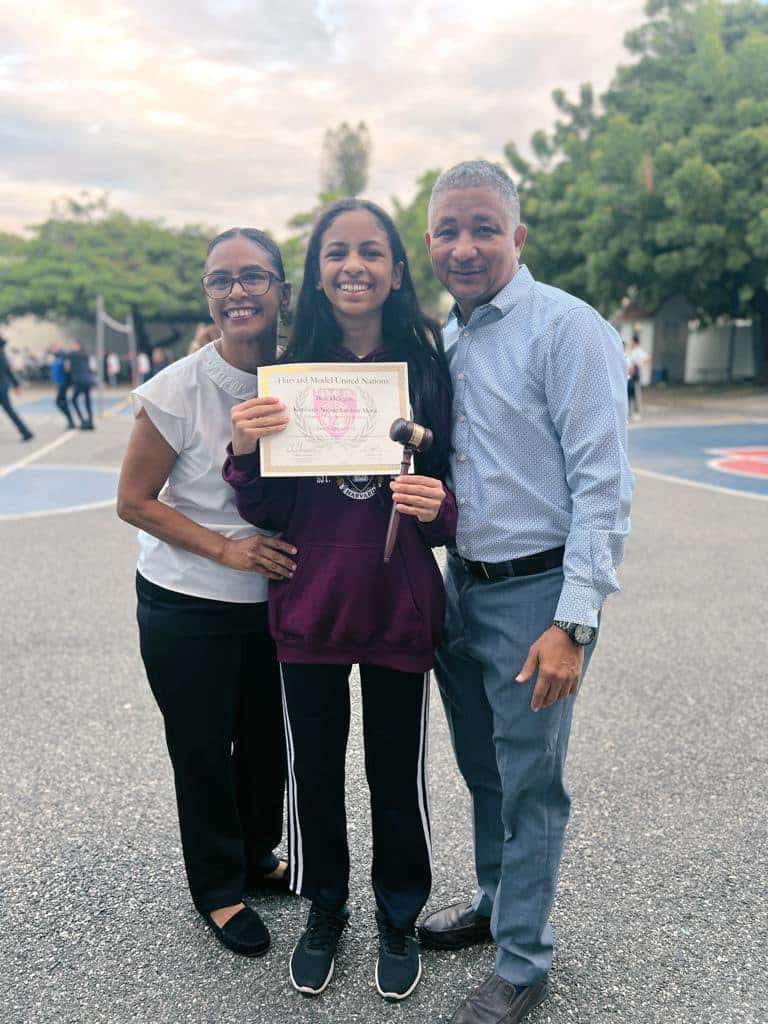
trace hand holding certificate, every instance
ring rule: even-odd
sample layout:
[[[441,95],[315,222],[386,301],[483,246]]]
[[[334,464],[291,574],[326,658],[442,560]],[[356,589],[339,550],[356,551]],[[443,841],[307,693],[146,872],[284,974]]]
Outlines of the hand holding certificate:
[[[398,475],[403,449],[388,436],[390,427],[395,418],[407,419],[409,409],[407,363],[322,363],[318,364],[291,364],[263,367],[258,370],[259,398],[244,403],[233,411],[233,449],[236,455],[254,451],[257,443],[261,442],[261,472],[263,477],[281,477],[331,475]]]

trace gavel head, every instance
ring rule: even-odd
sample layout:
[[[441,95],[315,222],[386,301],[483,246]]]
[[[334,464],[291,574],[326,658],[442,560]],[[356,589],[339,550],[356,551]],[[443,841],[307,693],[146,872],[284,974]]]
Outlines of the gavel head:
[[[433,442],[433,434],[431,430],[412,421],[398,418],[391,425],[389,435],[392,440],[419,453],[424,453],[430,448]]]

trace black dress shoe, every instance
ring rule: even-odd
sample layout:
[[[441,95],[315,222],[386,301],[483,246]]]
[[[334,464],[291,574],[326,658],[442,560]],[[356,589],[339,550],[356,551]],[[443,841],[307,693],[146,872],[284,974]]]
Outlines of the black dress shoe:
[[[458,1009],[451,1020],[451,1024],[517,1024],[525,1019],[529,1013],[549,996],[547,978],[523,988],[517,988],[493,973],[483,982]]]
[[[456,950],[475,944],[491,941],[490,917],[479,914],[468,902],[449,906],[430,914],[418,928],[419,939],[424,947],[433,949]]]
[[[266,953],[270,944],[270,938],[269,933],[258,914],[251,908],[246,906],[231,917],[223,927],[219,927],[213,920],[210,913],[202,913],[203,917],[220,942],[229,949],[238,954],[250,957],[257,957]]]

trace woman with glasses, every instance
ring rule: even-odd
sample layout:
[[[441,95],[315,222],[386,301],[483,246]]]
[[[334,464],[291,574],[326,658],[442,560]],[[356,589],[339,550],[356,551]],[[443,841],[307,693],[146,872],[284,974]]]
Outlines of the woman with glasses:
[[[286,865],[272,853],[283,835],[284,736],[278,667],[267,624],[267,579],[284,579],[293,572],[292,546],[244,522],[236,510],[233,493],[221,476],[222,457],[231,433],[231,410],[257,393],[257,367],[275,360],[279,314],[286,312],[291,298],[279,250],[267,235],[254,229],[230,229],[210,242],[202,283],[220,337],[160,372],[131,393],[136,419],[123,464],[118,493],[118,516],[138,527],[140,551],[136,581],[141,652],[150,686],[164,718],[166,739],[174,773],[184,859],[193,902],[222,944],[245,956],[261,956],[269,948],[269,933],[256,912],[245,904],[244,895],[263,886],[287,890]]]

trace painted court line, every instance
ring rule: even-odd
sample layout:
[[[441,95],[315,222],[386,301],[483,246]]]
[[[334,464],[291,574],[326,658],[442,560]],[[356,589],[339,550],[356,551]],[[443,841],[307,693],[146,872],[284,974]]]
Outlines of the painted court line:
[[[15,471],[36,461],[44,455],[63,445],[75,435],[76,431],[69,431],[48,444],[34,451],[27,456],[8,466],[0,468],[0,479],[4,478]]]
[[[34,451],[27,456],[5,467],[0,467],[0,480],[13,472],[34,462],[49,452],[54,450],[79,434],[73,430],[67,432],[48,444]],[[127,397],[103,415],[104,419],[112,417],[121,411],[130,401]]]
[[[116,498],[111,498],[103,501],[80,505],[70,506],[24,513],[4,514],[0,515],[0,522],[4,521],[34,519],[38,518],[84,511],[89,511],[114,506],[116,502]]]
[[[768,502],[768,494],[760,494],[748,491],[734,489],[687,479],[650,470],[633,467],[632,471],[635,476],[641,476],[681,485],[753,500]]]

